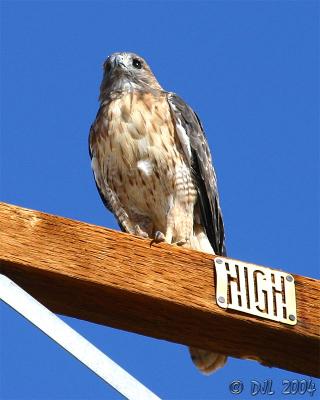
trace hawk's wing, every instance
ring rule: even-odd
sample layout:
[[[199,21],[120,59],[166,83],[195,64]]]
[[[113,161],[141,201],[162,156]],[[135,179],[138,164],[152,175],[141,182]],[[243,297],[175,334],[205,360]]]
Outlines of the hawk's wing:
[[[117,216],[116,207],[119,201],[116,194],[110,187],[104,175],[104,171],[101,171],[101,167],[98,161],[98,146],[99,146],[97,138],[102,133],[100,125],[101,123],[100,118],[102,118],[102,108],[100,107],[97,114],[96,118],[94,122],[91,126],[88,141],[89,153],[91,160],[91,165],[97,189],[103,203],[107,209],[113,213],[117,220],[119,226],[122,231],[126,231],[124,227],[119,220]]]
[[[196,181],[202,221],[208,238],[216,254],[221,255],[226,255],[224,228],[219,201],[216,176],[213,166],[209,148],[200,120],[194,111],[179,97],[173,93],[168,93],[168,101],[170,106],[173,119],[175,123],[176,131],[190,166],[193,170]]]

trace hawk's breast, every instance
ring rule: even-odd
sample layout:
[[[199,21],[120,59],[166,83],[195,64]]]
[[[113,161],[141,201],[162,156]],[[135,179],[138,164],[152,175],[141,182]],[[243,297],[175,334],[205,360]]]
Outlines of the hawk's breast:
[[[157,94],[129,92],[110,102],[103,110],[99,123],[100,125],[96,140],[96,146],[98,150],[97,159],[103,177],[111,188],[118,196],[124,207],[149,216],[153,219],[158,218],[164,220],[169,207],[173,200],[181,176],[185,181],[186,185],[193,185],[193,179],[174,126],[165,94],[161,93]]]

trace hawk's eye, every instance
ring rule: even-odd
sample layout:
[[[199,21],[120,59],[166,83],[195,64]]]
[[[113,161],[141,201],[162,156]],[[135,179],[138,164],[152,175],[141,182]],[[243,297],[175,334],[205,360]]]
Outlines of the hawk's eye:
[[[135,57],[132,61],[132,63],[133,67],[137,69],[141,69],[142,68],[142,64],[140,60],[136,58]]]

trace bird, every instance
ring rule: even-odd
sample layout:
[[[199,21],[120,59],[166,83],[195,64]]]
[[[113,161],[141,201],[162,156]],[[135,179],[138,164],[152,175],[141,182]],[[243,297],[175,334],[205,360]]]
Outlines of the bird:
[[[127,52],[117,52],[108,56],[103,65],[103,74],[99,96],[100,106],[89,133],[89,151],[94,178],[98,192],[106,208],[113,213],[122,231],[158,242],[163,242],[222,256],[226,255],[224,227],[217,185],[217,180],[208,143],[200,119],[190,106],[176,94],[163,89],[145,59],[135,53]],[[225,365],[228,356],[203,349],[189,347],[192,361],[201,372],[208,375]]]

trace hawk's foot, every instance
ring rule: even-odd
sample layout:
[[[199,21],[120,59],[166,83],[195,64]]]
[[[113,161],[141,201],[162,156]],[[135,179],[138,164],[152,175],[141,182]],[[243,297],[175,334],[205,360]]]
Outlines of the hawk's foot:
[[[188,238],[183,238],[181,237],[177,239],[175,237],[175,239],[172,243],[173,245],[185,247],[190,247],[190,239]]]
[[[147,232],[143,231],[139,225],[135,225],[134,230],[134,234],[141,237],[146,238],[150,237],[149,236]]]
[[[163,242],[165,242],[166,239],[164,234],[162,232],[158,231],[155,232],[154,242],[158,243]]]
[[[165,242],[165,236],[162,232],[158,231],[156,231],[155,234],[154,238],[150,243],[150,247],[151,247],[153,243],[158,243]]]
[[[178,246],[184,246],[187,242],[188,244],[188,240],[186,239],[181,239],[176,242],[171,243]]]

